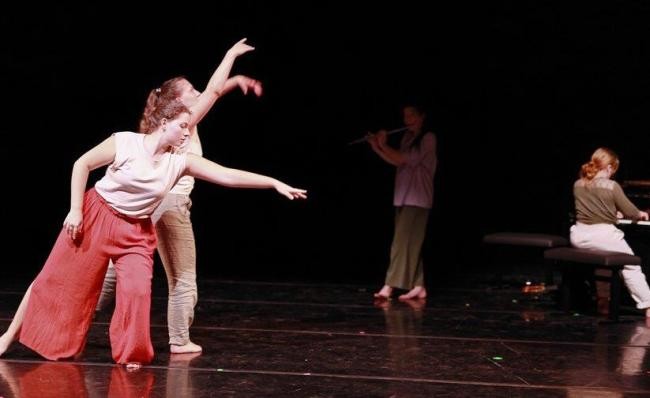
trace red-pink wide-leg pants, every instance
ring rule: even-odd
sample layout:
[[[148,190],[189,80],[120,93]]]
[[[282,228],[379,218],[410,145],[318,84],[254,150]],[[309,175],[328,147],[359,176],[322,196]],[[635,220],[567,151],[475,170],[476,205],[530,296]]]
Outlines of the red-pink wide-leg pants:
[[[53,360],[75,356],[83,350],[109,260],[113,260],[117,274],[116,304],[110,327],[110,337],[113,359],[120,364],[132,362],[149,363],[154,356],[150,336],[151,282],[154,250],[156,246],[155,228],[149,219],[134,219],[123,216],[107,205],[93,188],[85,193],[83,209],[83,234],[74,241],[62,230],[43,268],[34,281],[20,334],[19,341],[44,357]]]

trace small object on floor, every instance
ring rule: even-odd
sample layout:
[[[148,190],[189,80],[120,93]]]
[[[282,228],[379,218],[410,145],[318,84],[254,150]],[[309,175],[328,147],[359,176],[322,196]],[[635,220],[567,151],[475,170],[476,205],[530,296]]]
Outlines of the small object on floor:
[[[528,280],[522,289],[523,294],[524,293],[532,294],[537,293],[541,293],[545,291],[546,287],[544,283],[533,283],[529,281]]]

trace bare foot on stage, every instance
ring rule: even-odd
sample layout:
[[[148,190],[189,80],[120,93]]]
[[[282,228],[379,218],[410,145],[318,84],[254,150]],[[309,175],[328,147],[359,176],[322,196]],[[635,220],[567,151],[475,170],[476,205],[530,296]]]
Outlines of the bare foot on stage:
[[[200,352],[202,351],[202,347],[190,341],[190,342],[184,345],[170,345],[170,352],[173,354],[178,354],[195,353]]]
[[[426,298],[427,294],[425,288],[422,286],[416,286],[407,293],[399,296],[400,301],[401,300],[407,300],[416,298],[421,299],[422,299]]]
[[[126,364],[125,363],[126,370],[129,372],[133,372],[139,370],[142,366],[142,364],[138,362],[130,362]]]
[[[392,293],[392,289],[393,288],[388,285],[384,285],[380,291],[376,293],[374,293],[374,298],[381,299],[389,299]]]

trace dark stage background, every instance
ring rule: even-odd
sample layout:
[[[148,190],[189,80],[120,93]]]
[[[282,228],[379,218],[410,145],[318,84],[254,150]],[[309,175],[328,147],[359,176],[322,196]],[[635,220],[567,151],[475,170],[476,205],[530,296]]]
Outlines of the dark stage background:
[[[271,175],[309,190],[308,202],[290,202],[271,191],[229,190],[198,181],[194,194],[193,218],[197,240],[200,276],[263,279],[381,283],[385,272],[392,229],[392,170],[365,146],[347,147],[346,143],[371,129],[400,127],[399,102],[412,94],[425,99],[440,146],[435,200],[426,247],[428,279],[442,277],[433,273],[485,265],[479,239],[486,232],[504,230],[566,233],[571,206],[571,186],[579,167],[601,144],[615,149],[622,157],[619,179],[650,178],[648,155],[650,116],[650,4],[644,1],[613,1],[599,2],[496,2],[440,4],[399,1],[387,5],[318,2],[310,5],[278,5],[273,2],[219,2],[213,6],[184,3],[168,6],[157,3],[145,12],[132,7],[92,5],[27,6],[3,12],[0,58],[3,93],[1,164],[4,178],[1,209],[5,237],[2,244],[2,276],[35,275],[45,260],[68,210],[70,169],[75,159],[114,131],[134,129],[148,91],[167,78],[183,73],[201,89],[231,45],[244,36],[257,50],[238,58],[232,71],[262,79],[266,94],[259,99],[236,92],[222,99],[199,127],[206,157],[225,165]],[[103,174],[103,170],[94,173],[93,182]]]

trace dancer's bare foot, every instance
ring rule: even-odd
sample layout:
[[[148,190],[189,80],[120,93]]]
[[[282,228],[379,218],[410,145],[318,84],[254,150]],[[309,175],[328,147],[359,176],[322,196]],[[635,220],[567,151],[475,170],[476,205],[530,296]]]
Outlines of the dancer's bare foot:
[[[127,371],[130,372],[136,371],[140,369],[142,366],[142,364],[138,362],[130,362],[125,365]]]
[[[392,293],[392,289],[393,288],[388,285],[384,285],[380,291],[376,293],[374,293],[374,298],[381,299],[389,299]]]
[[[650,320],[650,308],[646,308],[645,314],[647,322],[648,321]],[[2,352],[3,351],[0,351],[0,356]]]
[[[195,353],[200,352],[202,351],[202,347],[190,341],[190,342],[184,345],[170,345],[170,352],[173,354],[178,354]]]
[[[422,299],[426,298],[427,294],[425,288],[422,286],[416,286],[407,293],[399,296],[399,300],[407,300],[416,298],[421,299]]]

